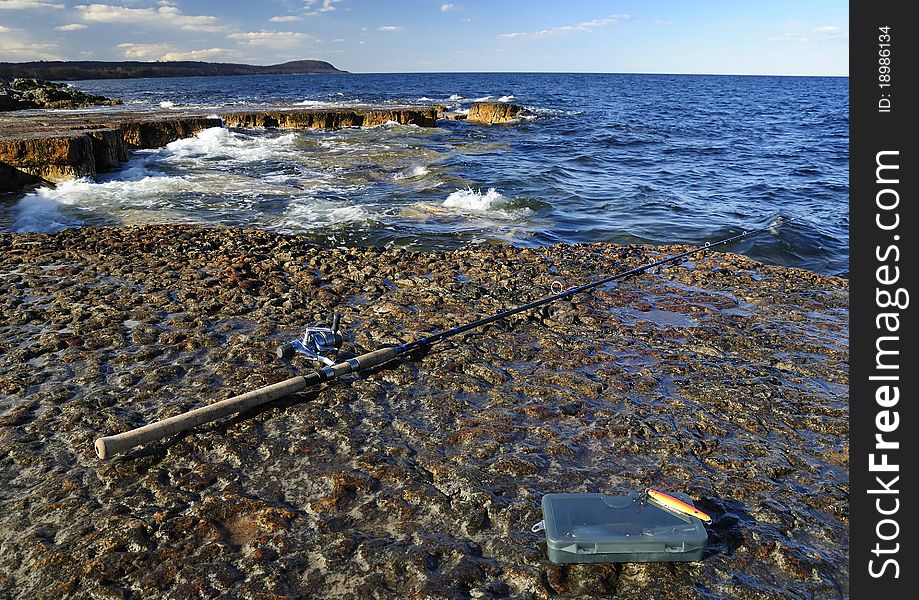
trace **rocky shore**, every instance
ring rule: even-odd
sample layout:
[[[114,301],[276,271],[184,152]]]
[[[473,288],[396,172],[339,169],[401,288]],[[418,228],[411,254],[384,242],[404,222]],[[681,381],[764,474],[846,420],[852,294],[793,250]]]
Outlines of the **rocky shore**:
[[[742,256],[716,252],[456,338],[427,353],[141,449],[107,462],[95,458],[92,440],[289,377],[311,367],[302,361],[280,362],[274,348],[337,310],[344,316],[346,354],[404,341],[546,295],[555,282],[565,287],[680,251],[682,247],[591,245],[524,249],[487,245],[449,252],[319,248],[299,238],[254,231],[144,225],[125,229],[86,228],[50,234],[0,234],[0,279],[3,283],[0,339],[0,596],[18,598],[296,598],[753,598],[847,598],[848,481],[847,282],[801,270],[766,266]],[[686,493],[714,518],[702,563],[558,565],[548,562],[543,535],[531,533],[543,494],[553,492],[631,493],[647,486]]]

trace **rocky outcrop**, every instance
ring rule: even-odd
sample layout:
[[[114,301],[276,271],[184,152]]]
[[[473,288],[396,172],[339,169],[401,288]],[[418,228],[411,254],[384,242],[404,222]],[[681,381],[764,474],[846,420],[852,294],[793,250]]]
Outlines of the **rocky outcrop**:
[[[434,107],[404,107],[382,108],[369,107],[341,109],[301,109],[279,108],[268,110],[224,113],[220,116],[170,112],[145,114],[143,118],[137,113],[19,116],[0,120],[0,164],[4,165],[0,190],[13,191],[38,181],[57,182],[113,170],[127,159],[131,150],[159,148],[171,142],[192,136],[203,129],[222,126],[246,128],[251,127],[315,128],[330,129],[343,127],[378,126],[391,122],[432,128],[438,118]]]
[[[118,128],[122,135],[126,146],[130,149],[149,149],[162,147],[171,142],[192,136],[204,129],[223,126],[223,121],[218,117],[186,117],[171,119],[164,119],[141,121],[131,121],[119,124]]]
[[[35,184],[41,183],[41,178],[0,162],[0,194],[8,192],[14,192]]]
[[[228,127],[268,127],[333,129],[343,127],[368,127],[381,125],[391,122],[407,125],[416,125],[424,127],[435,127],[437,116],[436,109],[432,107],[416,107],[411,108],[377,109],[327,109],[305,110],[276,110],[253,112],[234,112],[222,114],[224,122]]]
[[[176,140],[191,136],[204,129],[221,125],[220,118],[193,118],[140,122],[127,122],[110,128],[20,139],[0,139],[0,164],[5,164],[6,171],[19,173],[18,177],[3,177],[0,189],[11,191],[35,182],[35,178],[48,182],[58,182],[114,170],[129,157],[130,150],[157,148]]]
[[[519,105],[508,103],[493,103],[479,102],[472,104],[466,117],[468,121],[472,122],[488,124],[505,123],[514,121],[526,112]]]
[[[77,134],[60,137],[46,137],[21,140],[0,140],[0,162],[24,174],[53,182],[86,176],[96,173],[92,139],[88,134]]]
[[[121,104],[120,100],[111,99],[103,96],[88,94],[65,84],[54,83],[37,79],[15,79],[10,82],[0,80],[0,111],[7,111],[27,109],[65,109],[82,108],[92,106],[109,106]]]

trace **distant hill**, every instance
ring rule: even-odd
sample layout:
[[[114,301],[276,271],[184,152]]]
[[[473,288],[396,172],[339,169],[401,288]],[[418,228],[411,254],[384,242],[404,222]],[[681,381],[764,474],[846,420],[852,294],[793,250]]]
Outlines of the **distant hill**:
[[[214,63],[195,61],[157,62],[124,61],[118,62],[92,61],[41,61],[16,63],[0,62],[0,77],[13,78],[36,78],[48,80],[70,80],[163,77],[274,74],[347,73],[327,62],[315,60],[298,60],[276,65],[265,66],[228,63]]]

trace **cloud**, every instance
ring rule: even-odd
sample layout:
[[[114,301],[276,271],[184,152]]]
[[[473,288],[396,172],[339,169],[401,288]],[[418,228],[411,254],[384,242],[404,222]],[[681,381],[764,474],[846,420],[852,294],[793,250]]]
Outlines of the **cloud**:
[[[166,61],[205,61],[217,58],[229,58],[238,56],[238,53],[232,50],[220,48],[212,48],[208,49],[195,50],[183,52],[169,52],[161,56],[159,60]]]
[[[11,29],[7,27],[0,25],[0,33],[7,33],[11,31]]]
[[[221,48],[214,48],[185,51],[177,50],[174,45],[163,43],[148,44],[140,43],[123,43],[118,45],[124,58],[129,59],[147,61],[204,61],[216,58],[239,58],[239,53],[233,50]]]
[[[42,8],[61,9],[65,8],[65,5],[51,2],[44,0],[0,0],[0,9],[15,10],[20,10]]]
[[[840,27],[832,25],[828,25],[816,27],[802,33],[795,23],[789,23],[785,32],[780,36],[769,38],[774,41],[791,42],[796,42],[804,44],[821,42],[848,38],[849,33]]]
[[[74,8],[81,12],[84,21],[106,23],[131,23],[144,24],[167,28],[177,28],[189,31],[214,32],[224,31],[228,28],[220,24],[218,17],[203,15],[185,15],[177,7],[170,5],[164,5],[157,8],[132,8],[102,4],[93,4],[89,5],[78,5]]]
[[[14,40],[0,40],[0,55],[7,57],[26,61],[31,60],[61,60],[61,57],[47,51],[57,47],[56,44],[36,43],[22,42]]]
[[[848,32],[837,26],[828,25],[814,28],[812,31],[813,36],[819,40],[828,39],[835,39],[848,37]]]
[[[85,29],[89,26],[77,23],[62,25],[54,28],[55,30],[62,31],[75,31]]]
[[[156,60],[164,54],[175,50],[174,46],[167,44],[151,44],[129,43],[124,43],[117,45],[122,51],[123,57],[128,59],[149,60]]]
[[[343,0],[321,0],[321,5],[317,8],[313,10],[307,10],[310,9],[320,1],[318,0],[305,0],[305,14],[310,15],[315,15],[336,10],[335,5]]]
[[[301,19],[299,16],[291,15],[285,15],[281,16],[276,16],[269,19],[269,22],[278,23],[291,22],[298,21]]]
[[[440,8],[441,12],[447,13],[453,11],[455,7],[454,4],[450,3],[443,3]]]
[[[388,26],[382,26],[378,28],[379,31],[386,32],[391,32],[400,31],[404,29],[404,27],[398,26],[386,25]]]
[[[618,24],[623,21],[630,20],[630,15],[612,15],[607,17],[584,22],[574,25],[559,26],[534,32],[517,32],[500,34],[496,37],[503,39],[514,39],[518,40],[533,39],[555,38],[581,32],[589,32],[600,28]]]
[[[317,40],[311,35],[300,32],[284,32],[263,30],[258,32],[232,33],[226,36],[227,38],[235,41],[239,44],[251,46],[265,46],[282,48],[287,46],[299,44],[305,41]]]

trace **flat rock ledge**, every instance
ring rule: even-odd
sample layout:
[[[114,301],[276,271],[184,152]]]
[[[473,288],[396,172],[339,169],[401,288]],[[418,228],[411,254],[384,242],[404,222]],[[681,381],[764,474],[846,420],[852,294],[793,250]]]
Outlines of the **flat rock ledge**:
[[[796,269],[766,266],[743,256],[713,252],[450,340],[421,355],[156,443],[107,462],[94,457],[93,440],[302,373],[311,365],[277,360],[274,348],[339,310],[345,327],[344,356],[414,339],[567,287],[686,249],[600,244],[523,249],[487,244],[449,252],[417,253],[396,249],[315,247],[303,239],[258,231],[167,226],[70,229],[53,234],[0,234],[0,490],[0,595],[22,598],[476,598],[759,599],[848,597],[848,282]],[[628,493],[649,486],[686,493],[714,519],[704,560],[698,563],[557,565],[547,561],[545,539],[529,530],[541,518],[540,499],[547,492]]]
[[[352,126],[375,126],[390,122],[427,127],[435,126],[436,110],[432,108],[412,107],[333,109],[298,109],[280,108],[252,111],[237,111],[227,110],[202,114],[165,111],[138,114],[129,112],[95,113],[39,113],[0,116],[0,191],[15,191],[25,185],[47,182],[58,182],[114,170],[127,159],[132,150],[158,148],[211,127],[287,127],[328,129]]]
[[[126,111],[112,112],[52,113],[0,113],[0,192],[13,192],[30,185],[53,183],[115,170],[128,158],[132,150],[159,148],[173,141],[191,136],[206,128],[220,126],[244,128],[265,127],[328,129],[376,126],[391,122],[424,127],[435,127],[439,115],[437,106],[414,107],[376,107],[320,109],[303,109],[279,107],[242,111],[228,109],[207,113],[183,113],[175,111],[140,113]],[[521,110],[515,105],[480,103],[470,108],[471,121],[482,123],[506,123]]]

